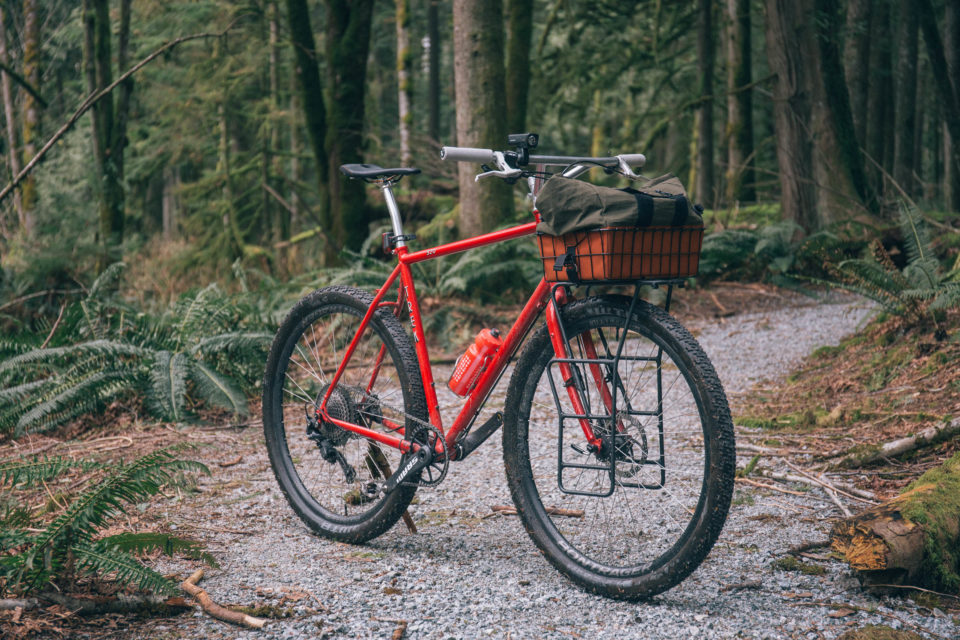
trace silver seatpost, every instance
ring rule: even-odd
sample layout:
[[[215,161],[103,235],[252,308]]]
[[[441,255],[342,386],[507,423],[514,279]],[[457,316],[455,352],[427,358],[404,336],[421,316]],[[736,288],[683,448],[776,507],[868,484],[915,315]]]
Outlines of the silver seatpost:
[[[386,203],[392,226],[395,239],[395,245],[397,248],[406,246],[403,237],[402,223],[399,208],[392,190],[392,181],[387,179],[380,181],[379,186],[382,191]]]

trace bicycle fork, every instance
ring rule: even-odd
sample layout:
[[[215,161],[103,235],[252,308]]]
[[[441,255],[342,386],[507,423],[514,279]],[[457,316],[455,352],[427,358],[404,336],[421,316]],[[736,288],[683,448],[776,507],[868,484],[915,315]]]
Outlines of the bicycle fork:
[[[559,308],[570,301],[565,287],[557,287],[553,293],[551,303],[547,305],[546,320],[549,334],[563,385],[570,400],[573,411],[582,430],[589,449],[592,453],[600,452],[604,442],[594,431],[588,418],[587,393],[585,382],[576,365],[581,363],[586,364],[601,399],[610,416],[615,416],[614,399],[599,363],[596,348],[591,333],[587,331],[577,336],[581,341],[586,359],[571,358],[567,350],[568,340],[559,317]],[[617,432],[623,432],[623,426],[617,419]]]

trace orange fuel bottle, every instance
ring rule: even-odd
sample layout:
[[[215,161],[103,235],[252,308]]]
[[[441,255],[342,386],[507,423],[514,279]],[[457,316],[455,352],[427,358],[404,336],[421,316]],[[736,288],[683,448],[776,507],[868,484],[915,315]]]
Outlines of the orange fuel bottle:
[[[482,374],[488,366],[493,356],[503,343],[498,329],[483,329],[476,337],[474,342],[463,355],[458,358],[447,386],[459,396],[465,396],[474,389]]]

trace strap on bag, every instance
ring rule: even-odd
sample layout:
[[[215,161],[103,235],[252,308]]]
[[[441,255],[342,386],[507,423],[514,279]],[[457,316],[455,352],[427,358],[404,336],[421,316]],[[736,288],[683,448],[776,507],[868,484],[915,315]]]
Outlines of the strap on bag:
[[[567,269],[571,274],[576,273],[577,269],[576,258],[576,245],[571,246],[567,246],[565,253],[556,256],[553,268],[555,271],[559,272]]]
[[[638,214],[637,227],[647,227],[651,225],[654,214],[654,201],[652,196],[632,188],[628,187],[622,190],[633,196],[637,202]]]

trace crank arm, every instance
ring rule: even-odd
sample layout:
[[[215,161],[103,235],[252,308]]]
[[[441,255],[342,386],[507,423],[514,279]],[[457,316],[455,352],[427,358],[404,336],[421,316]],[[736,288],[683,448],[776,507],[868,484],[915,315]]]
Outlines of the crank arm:
[[[420,446],[398,469],[387,481],[383,487],[383,494],[389,494],[409,478],[429,465],[433,461],[434,455],[430,446]]]

